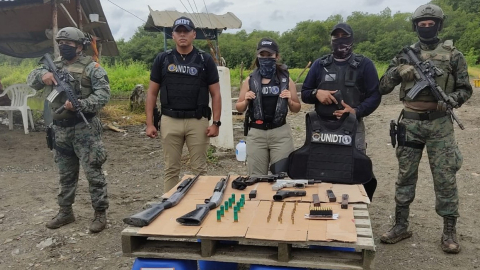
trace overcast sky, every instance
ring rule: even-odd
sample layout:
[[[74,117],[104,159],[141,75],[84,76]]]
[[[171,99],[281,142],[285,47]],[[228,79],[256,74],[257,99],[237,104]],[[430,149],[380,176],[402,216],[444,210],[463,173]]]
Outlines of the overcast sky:
[[[115,40],[122,38],[129,40],[137,28],[147,20],[149,12],[148,5],[154,10],[175,10],[181,12],[205,12],[205,5],[209,13],[220,15],[229,12],[234,13],[242,22],[242,28],[248,32],[255,30],[270,30],[283,32],[294,28],[298,22],[309,20],[326,20],[330,15],[340,14],[345,18],[354,11],[358,11],[376,14],[388,7],[394,12],[413,12],[419,5],[427,3],[427,0],[344,0],[340,1],[336,0],[325,1],[321,0],[203,0],[100,0]],[[226,33],[234,33],[239,30],[227,30]]]

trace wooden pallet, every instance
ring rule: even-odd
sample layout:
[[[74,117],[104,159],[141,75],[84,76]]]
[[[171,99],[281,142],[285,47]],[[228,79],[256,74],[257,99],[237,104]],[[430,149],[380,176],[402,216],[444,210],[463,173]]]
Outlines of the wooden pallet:
[[[199,260],[230,262],[245,264],[255,264],[306,268],[339,269],[361,269],[368,270],[373,269],[373,264],[375,253],[375,245],[367,205],[363,204],[350,204],[349,207],[354,207],[354,214],[357,233],[357,242],[353,243],[333,242],[278,242],[240,238],[201,238],[201,243],[195,238],[180,238],[151,236],[137,234],[140,228],[128,227],[121,232],[123,256],[132,257]],[[308,248],[312,245],[349,248],[354,248],[356,252],[334,251]]]

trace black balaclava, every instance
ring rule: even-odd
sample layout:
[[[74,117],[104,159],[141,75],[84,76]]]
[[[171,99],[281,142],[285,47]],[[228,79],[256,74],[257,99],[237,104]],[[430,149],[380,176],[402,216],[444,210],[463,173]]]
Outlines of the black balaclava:
[[[333,51],[333,54],[334,58],[339,59],[347,59],[352,54],[353,48],[353,37],[352,35],[344,37],[338,38],[336,38],[336,39],[332,37],[331,43]]]
[[[61,44],[63,45],[59,45],[59,48],[61,56],[66,60],[69,61],[73,59],[77,56],[77,51],[76,53],[77,46],[73,47],[66,44]]]
[[[433,20],[435,21],[435,25],[431,27],[420,27],[416,24],[415,28],[418,36],[421,42],[427,44],[434,44],[439,42],[438,34],[441,23],[439,20]]]
[[[274,75],[276,70],[276,58],[264,58],[260,57],[258,58],[259,66],[259,71],[262,76],[262,77],[270,79],[273,78]]]

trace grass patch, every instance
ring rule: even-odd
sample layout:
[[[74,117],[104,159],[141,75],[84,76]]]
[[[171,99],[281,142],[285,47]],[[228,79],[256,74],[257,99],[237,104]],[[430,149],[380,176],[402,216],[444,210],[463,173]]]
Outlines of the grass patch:
[[[115,122],[117,126],[125,126],[145,124],[146,120],[146,116],[144,112],[130,112],[128,104],[119,104],[111,105],[107,104],[100,112],[100,116],[104,122],[112,123]]]
[[[213,153],[216,153],[216,147],[210,145],[207,151],[207,162],[213,164],[214,164],[218,163],[218,159],[220,159]]]

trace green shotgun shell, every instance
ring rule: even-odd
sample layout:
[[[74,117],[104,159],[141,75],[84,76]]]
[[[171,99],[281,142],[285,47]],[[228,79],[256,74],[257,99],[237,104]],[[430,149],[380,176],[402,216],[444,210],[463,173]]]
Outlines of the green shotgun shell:
[[[241,194],[241,199],[244,200],[245,200],[245,194]]]
[[[221,213],[221,210],[217,210],[217,221],[221,221],[221,215],[222,217]]]
[[[225,211],[228,211],[229,207],[229,201],[225,201],[224,205],[225,207]]]
[[[233,195],[231,196],[234,203],[235,201],[235,194],[231,194]]]
[[[220,212],[221,216],[224,216],[224,207],[222,204],[220,207]]]
[[[234,222],[238,222],[238,213],[235,209],[234,212]]]

